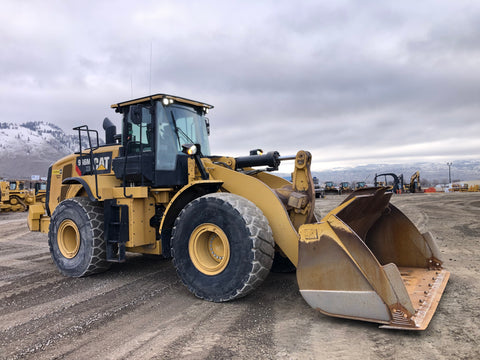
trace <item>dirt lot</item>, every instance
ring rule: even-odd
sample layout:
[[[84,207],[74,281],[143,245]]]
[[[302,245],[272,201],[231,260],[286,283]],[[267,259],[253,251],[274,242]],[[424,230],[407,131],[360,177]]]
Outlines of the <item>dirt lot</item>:
[[[116,265],[107,273],[80,279],[66,278],[59,274],[50,258],[46,234],[28,232],[25,213],[0,213],[0,359],[32,358],[37,359],[169,359],[173,358],[206,359],[242,358],[249,359],[480,359],[480,193],[456,193],[452,194],[417,194],[395,195],[392,201],[414,221],[421,230],[431,230],[436,237],[451,277],[437,311],[427,330],[423,332],[381,330],[374,324],[326,317],[310,308],[299,294],[294,274],[271,274],[261,288],[244,299],[224,304],[216,304],[195,299],[179,281],[169,260],[150,259],[140,255],[132,255],[125,264]],[[323,213],[338,204],[343,197],[333,195],[317,201],[317,207]]]

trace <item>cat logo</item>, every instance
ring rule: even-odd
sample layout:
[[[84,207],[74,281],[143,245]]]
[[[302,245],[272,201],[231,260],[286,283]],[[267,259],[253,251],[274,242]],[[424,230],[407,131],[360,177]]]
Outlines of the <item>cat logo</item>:
[[[105,156],[103,157],[95,157],[94,159],[94,163],[97,170],[98,171],[107,171],[108,167],[109,169],[109,164],[111,160],[111,157],[109,156]]]
[[[91,163],[91,161],[93,158],[93,164],[97,174],[111,173],[112,152],[106,152],[104,153],[99,153],[93,154],[92,158],[89,155],[84,155],[77,158],[76,170],[79,175],[84,175],[93,174]]]

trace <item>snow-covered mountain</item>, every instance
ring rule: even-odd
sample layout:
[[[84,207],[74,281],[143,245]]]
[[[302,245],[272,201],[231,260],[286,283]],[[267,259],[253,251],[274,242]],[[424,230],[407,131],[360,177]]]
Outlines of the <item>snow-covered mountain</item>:
[[[13,179],[21,178],[27,179],[34,175],[46,176],[50,164],[64,156],[79,150],[79,144],[78,133],[65,134],[63,130],[54,124],[42,122],[29,122],[20,125],[11,123],[0,123],[0,178]],[[82,146],[87,143],[85,139],[82,139]]]
[[[33,175],[46,176],[50,164],[64,156],[77,151],[79,147],[78,133],[72,130],[70,134],[66,134],[62,129],[53,124],[41,122],[30,122],[19,125],[10,123],[0,123],[0,177],[11,179],[18,178],[28,179]],[[397,175],[403,174],[405,182],[409,182],[412,174],[419,170],[422,183],[448,183],[448,167],[446,163],[435,163],[419,162],[410,164],[372,164],[350,168],[328,170],[319,172],[314,170],[312,175],[317,177],[321,183],[328,181],[338,182],[343,181],[355,182],[362,181],[373,183],[375,174],[388,173],[393,173]],[[452,180],[475,180],[480,179],[480,155],[478,160],[458,160],[452,159],[451,174]],[[83,147],[87,142],[86,138],[82,138]],[[104,142],[100,138],[100,143]]]

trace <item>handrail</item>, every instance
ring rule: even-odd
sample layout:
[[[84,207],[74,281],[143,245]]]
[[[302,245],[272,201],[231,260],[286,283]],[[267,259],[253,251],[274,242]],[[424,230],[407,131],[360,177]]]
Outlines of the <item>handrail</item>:
[[[133,196],[132,194],[128,195],[126,193],[126,171],[128,155],[128,151],[129,147],[132,142],[131,140],[127,140],[127,142],[125,148],[125,158],[123,171],[122,182],[123,190],[123,194],[125,198],[132,198]]]
[[[87,125],[81,125],[72,129],[78,131],[79,139],[79,154],[82,155],[83,153],[81,135],[82,131],[86,132],[88,140],[89,146],[90,151],[88,155],[89,155],[91,168],[93,172],[95,180],[95,187],[97,199],[101,199],[98,190],[98,183],[97,170],[94,163],[93,151],[99,148],[98,131],[89,129]],[[90,131],[96,134],[96,147],[93,147],[90,135]]]

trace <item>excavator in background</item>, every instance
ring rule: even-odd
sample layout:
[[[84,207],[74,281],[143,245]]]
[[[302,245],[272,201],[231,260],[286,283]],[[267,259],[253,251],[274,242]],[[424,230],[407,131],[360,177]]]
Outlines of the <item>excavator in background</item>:
[[[53,262],[64,276],[80,277],[106,271],[113,262],[126,262],[128,252],[160,255],[172,259],[178,275],[188,290],[201,299],[217,302],[233,300],[252,293],[268,275],[273,263],[280,261],[295,267],[300,292],[309,305],[326,315],[379,323],[387,329],[424,330],[433,316],[449,277],[449,272],[442,267],[441,255],[432,234],[421,232],[400,210],[390,203],[391,191],[385,187],[365,188],[352,193],[338,206],[318,221],[314,213],[315,189],[310,169],[312,157],[308,151],[300,150],[294,155],[281,156],[278,151],[235,157],[211,154],[209,142],[210,122],[206,115],[213,105],[168,94],[156,94],[113,104],[112,108],[123,115],[122,134],[116,134],[116,128],[107,118],[103,121],[107,145],[99,146],[98,133],[85,125],[73,128],[79,132],[80,150],[57,161],[49,168],[45,208],[35,204],[29,208],[28,225],[31,230],[46,232]],[[292,182],[272,174],[285,161],[293,162]],[[89,144],[82,144],[82,134],[87,136]]]
[[[422,192],[420,181],[420,175],[419,171],[416,171],[411,177],[408,185],[404,185],[405,190],[406,190],[411,193]]]

